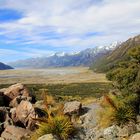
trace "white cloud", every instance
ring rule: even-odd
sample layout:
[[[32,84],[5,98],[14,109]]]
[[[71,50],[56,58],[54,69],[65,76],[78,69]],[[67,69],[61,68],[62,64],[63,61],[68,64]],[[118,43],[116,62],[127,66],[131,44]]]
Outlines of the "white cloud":
[[[117,40],[120,41],[127,39],[127,38],[140,33],[140,1],[138,0],[92,0],[57,0],[5,0],[4,2],[0,2],[0,8],[8,8],[16,10],[23,13],[23,17],[16,21],[5,23],[0,24],[0,35],[5,36],[6,39],[4,41],[7,43],[17,43],[20,45],[32,45],[35,47],[36,45],[51,46],[59,48],[64,47],[71,47],[71,49],[83,49],[87,47],[91,47],[96,45],[100,45],[109,44],[112,42]],[[94,32],[99,34],[91,36],[86,36],[86,34]]]

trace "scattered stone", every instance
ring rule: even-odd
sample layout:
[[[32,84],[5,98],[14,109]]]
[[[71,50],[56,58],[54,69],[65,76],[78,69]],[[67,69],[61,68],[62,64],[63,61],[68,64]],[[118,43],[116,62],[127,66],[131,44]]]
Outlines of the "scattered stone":
[[[87,110],[88,110],[85,115],[80,116],[80,120],[82,124],[82,126],[88,129],[92,129],[97,126],[99,119],[99,113],[98,113],[100,109],[101,111],[101,106],[99,104],[95,103],[92,104],[87,106]]]
[[[26,135],[27,134],[31,133],[30,130],[34,130],[36,127],[35,120],[32,118],[36,118],[37,114],[36,116],[35,110],[32,104],[32,98],[29,93],[29,92],[26,87],[22,84],[18,83],[20,84],[16,84],[4,89],[0,89],[0,133],[1,135],[0,140],[19,140],[23,139]]]
[[[130,139],[131,140],[140,140],[140,133],[137,133],[133,135]]]
[[[59,139],[51,134],[47,134],[45,135],[44,135],[37,139],[40,140],[57,140]]]
[[[68,102],[64,104],[64,112],[63,110],[64,114],[68,115],[72,115],[75,114],[79,115],[82,108],[82,104],[80,102],[76,101],[71,101],[73,102]]]
[[[140,123],[138,123],[137,125],[136,123],[136,128],[137,130],[135,131],[140,132]]]
[[[123,128],[119,128],[118,136],[121,137],[127,137],[135,133],[137,129],[136,124],[132,122],[129,123],[123,126]]]
[[[12,126],[7,126],[5,130],[2,132],[1,137],[5,139],[6,140],[21,140],[21,139],[29,137],[29,133],[31,133],[29,131],[23,128]]]
[[[136,118],[137,123],[140,123],[140,115],[137,115],[137,120]]]
[[[104,130],[103,135],[105,139],[110,140],[115,140],[117,136],[118,132],[118,126],[114,125],[105,129]]]

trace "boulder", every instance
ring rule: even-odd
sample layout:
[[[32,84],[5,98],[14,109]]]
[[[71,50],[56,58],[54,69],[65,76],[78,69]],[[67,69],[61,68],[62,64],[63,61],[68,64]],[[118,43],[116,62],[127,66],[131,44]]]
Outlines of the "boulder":
[[[59,139],[51,134],[47,134],[45,135],[44,135],[37,139],[40,140],[57,140]]]
[[[7,107],[0,107],[0,122],[3,123],[4,128],[8,125],[9,125],[13,124],[12,120],[9,116],[9,110],[8,112],[9,108]]]
[[[16,120],[16,121],[21,123],[27,128],[31,129],[35,122],[34,122],[33,118],[36,118],[36,116],[34,108],[30,102],[26,101],[21,101],[19,105],[17,107],[15,113],[13,110],[13,116],[14,116],[16,117],[12,120]]]
[[[0,93],[4,93],[5,92],[7,88],[2,88],[1,90],[0,88]]]
[[[19,83],[17,84],[15,84],[11,86],[5,90],[4,94],[7,98],[7,100],[11,101],[12,100],[18,96],[22,96],[29,97],[29,93],[27,89],[23,84]]]
[[[18,120],[16,116],[16,106],[15,108],[11,108],[10,110],[11,118],[13,121],[13,122],[17,122]]]
[[[127,137],[133,134],[137,131],[137,127],[135,123],[131,122],[129,122],[129,123],[125,125],[121,128],[119,128],[118,136],[121,137]]]
[[[103,137],[107,140],[115,140],[117,136],[118,132],[118,126],[114,125],[110,127],[109,127],[105,129],[104,128]]]
[[[81,110],[82,110],[82,104],[80,102],[76,101],[71,101],[73,102],[68,102],[64,104],[64,111],[63,109],[64,114],[68,115],[72,115],[75,114],[79,115]]]
[[[136,123],[140,123],[140,115],[137,115],[136,121],[138,122]]]
[[[131,140],[140,140],[140,133],[137,133],[133,135],[130,139]]]
[[[4,93],[2,92],[0,92],[0,106],[4,106],[5,105],[4,100]]]
[[[137,125],[136,123],[136,128],[137,130],[135,131],[140,132],[140,123],[138,123]]]
[[[11,107],[17,107],[20,103],[22,100],[27,101],[31,101],[31,97],[22,96],[18,96],[12,100],[9,105]]]
[[[7,126],[5,130],[2,132],[1,137],[5,139],[6,140],[21,140],[21,139],[29,137],[29,133],[31,132],[23,128],[12,126]]]

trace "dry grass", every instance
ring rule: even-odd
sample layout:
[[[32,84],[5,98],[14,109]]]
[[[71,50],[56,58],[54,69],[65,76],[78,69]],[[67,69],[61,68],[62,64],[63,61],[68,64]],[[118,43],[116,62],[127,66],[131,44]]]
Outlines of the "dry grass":
[[[0,78],[1,84],[11,84],[15,83],[20,82],[27,84],[50,84],[67,83],[83,83],[100,82],[110,82],[105,78],[105,74],[99,73],[98,74],[88,69],[90,68],[86,67],[69,67],[67,68],[43,69],[26,69],[8,70],[0,71]]]
[[[42,118],[35,119],[38,123],[38,127],[39,127],[33,134],[31,140],[36,140],[40,137],[46,134],[52,134],[56,136],[60,139],[63,140],[67,140],[69,136],[73,133],[75,129],[69,117],[64,115],[63,112],[63,105],[59,103],[56,102],[52,96],[48,95],[47,94],[45,98],[44,96],[44,104],[46,107],[44,111],[46,112],[47,116]]]
[[[89,105],[89,104],[97,102],[97,98],[93,97],[89,97],[91,98],[87,97],[81,100],[81,101],[83,105]]]

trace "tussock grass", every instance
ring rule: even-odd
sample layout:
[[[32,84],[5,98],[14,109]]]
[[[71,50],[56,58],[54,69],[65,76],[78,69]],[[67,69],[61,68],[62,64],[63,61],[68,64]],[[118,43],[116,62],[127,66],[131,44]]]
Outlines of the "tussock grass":
[[[101,104],[103,108],[99,113],[100,115],[100,126],[103,127],[107,127],[113,124],[122,125],[126,124],[126,123],[131,121],[135,121],[136,117],[136,112],[134,108],[133,104],[136,100],[137,97],[134,95],[129,95],[126,97],[111,95],[107,95],[109,96],[105,96],[101,103]]]
[[[67,140],[68,138],[74,131],[75,130],[73,124],[68,116],[65,116],[63,113],[63,105],[59,103],[57,103],[53,97],[49,95],[46,95],[46,97],[44,97],[44,104],[46,108],[44,109],[46,112],[47,116],[42,118],[35,119],[37,122],[38,120],[38,127],[39,127],[33,134],[31,140],[36,140],[40,137],[46,134],[53,134],[53,135],[58,137],[61,140]]]
[[[59,139],[63,140],[67,140],[69,136],[73,133],[74,129],[73,125],[68,117],[67,117],[63,115],[57,115],[59,116],[51,117],[50,117],[43,122],[42,121],[39,125],[39,129],[32,135],[32,140],[37,140],[37,138],[46,134],[51,134],[56,135]]]

